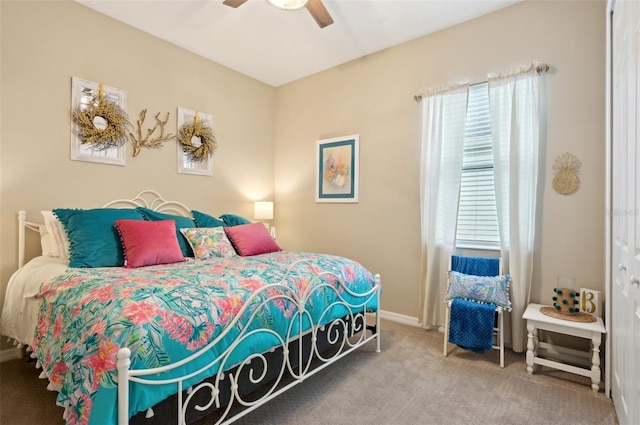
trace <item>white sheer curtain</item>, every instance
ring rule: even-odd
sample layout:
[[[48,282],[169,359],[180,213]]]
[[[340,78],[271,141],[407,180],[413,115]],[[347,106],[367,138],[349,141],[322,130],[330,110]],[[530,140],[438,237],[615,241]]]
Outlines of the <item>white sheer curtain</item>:
[[[421,320],[423,327],[443,325],[445,319],[443,298],[445,294],[449,259],[454,250],[460,182],[462,165],[468,91],[468,84],[422,97],[423,107],[423,121],[421,171],[422,262],[422,275],[424,282],[420,298],[422,315]]]
[[[522,352],[525,348],[525,328],[522,315],[529,301],[532,275],[535,232],[538,185],[540,124],[539,113],[539,77],[536,68],[532,67],[528,70],[504,77],[489,78],[489,88],[492,142],[493,140],[495,186],[503,271],[512,276],[511,297],[513,310],[511,315],[513,351]]]

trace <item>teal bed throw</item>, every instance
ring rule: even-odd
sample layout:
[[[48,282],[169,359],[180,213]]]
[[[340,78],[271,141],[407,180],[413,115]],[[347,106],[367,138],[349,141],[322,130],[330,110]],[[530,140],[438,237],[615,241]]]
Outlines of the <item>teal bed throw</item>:
[[[122,346],[131,349],[131,369],[146,369],[164,366],[184,359],[228,331],[225,336],[204,355],[184,366],[167,373],[166,378],[194,373],[184,386],[196,385],[200,380],[238,364],[252,354],[266,352],[280,344],[276,334],[284,340],[289,335],[296,336],[300,310],[291,293],[306,301],[302,332],[310,328],[310,321],[319,326],[351,313],[348,306],[363,306],[357,311],[378,310],[377,297],[365,294],[375,286],[375,276],[356,261],[329,255],[280,251],[275,253],[245,257],[237,256],[129,269],[118,267],[68,269],[66,273],[43,285],[38,296],[41,300],[37,337],[33,344],[35,354],[51,382],[61,386],[56,401],[65,408],[65,418],[68,425],[104,425],[117,423],[117,383],[116,354]],[[130,383],[130,416],[145,410],[176,392],[175,385],[162,385],[152,388]],[[249,335],[231,351],[223,366],[221,360],[208,368],[200,369],[224,353],[241,333]],[[257,332],[260,328],[270,332]]]

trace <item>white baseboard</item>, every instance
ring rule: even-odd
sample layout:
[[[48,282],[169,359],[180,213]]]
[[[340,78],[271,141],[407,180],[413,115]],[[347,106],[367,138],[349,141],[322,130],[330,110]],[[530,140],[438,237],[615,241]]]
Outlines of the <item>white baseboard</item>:
[[[421,327],[421,326],[417,317],[413,317],[392,312],[380,310],[380,315],[381,319],[384,319],[408,325],[417,327]]]
[[[15,347],[10,349],[2,350],[0,352],[0,362],[8,361],[10,360],[22,358],[23,354],[23,352],[22,348]]]

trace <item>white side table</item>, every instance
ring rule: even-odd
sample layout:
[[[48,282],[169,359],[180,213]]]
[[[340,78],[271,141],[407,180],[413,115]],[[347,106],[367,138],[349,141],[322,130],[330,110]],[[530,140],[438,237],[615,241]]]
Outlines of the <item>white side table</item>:
[[[535,365],[540,365],[549,367],[591,378],[593,391],[598,393],[600,381],[600,348],[602,336],[606,331],[601,317],[594,322],[587,323],[558,319],[548,316],[540,312],[541,304],[529,304],[523,315],[523,319],[527,320],[528,338],[526,360],[528,373],[533,374]],[[584,352],[547,343],[539,343],[537,331],[541,329],[567,335],[584,338],[591,340],[591,352]],[[541,347],[546,351],[568,354],[585,358],[590,366],[584,368],[540,357],[538,351]]]

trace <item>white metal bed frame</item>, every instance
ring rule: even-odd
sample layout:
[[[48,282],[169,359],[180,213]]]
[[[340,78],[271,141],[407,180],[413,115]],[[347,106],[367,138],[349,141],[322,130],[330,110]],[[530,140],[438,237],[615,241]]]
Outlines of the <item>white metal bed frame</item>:
[[[195,410],[207,410],[214,402],[219,409],[219,393],[218,384],[225,379],[229,379],[231,383],[231,399],[216,424],[229,423],[243,416],[296,385],[357,348],[373,339],[377,341],[376,351],[380,352],[380,341],[377,331],[367,336],[366,330],[379,330],[379,315],[375,313],[375,318],[369,323],[366,304],[375,298],[379,301],[379,276],[376,276],[376,286],[363,294],[356,294],[339,281],[339,289],[326,283],[314,284],[323,277],[332,273],[324,273],[315,276],[310,286],[310,290],[302,294],[297,294],[285,284],[281,283],[270,285],[253,294],[239,313],[212,342],[187,358],[168,366],[143,370],[129,370],[130,360],[130,352],[126,347],[118,351],[118,399],[119,425],[128,424],[128,414],[129,386],[124,384],[131,382],[147,385],[175,384],[180,395],[185,388],[184,381],[197,375],[214,365],[219,365],[219,371],[215,376],[215,385],[208,383],[201,383],[190,389],[185,400],[181,397],[177,398],[178,413],[177,424],[182,425],[186,424],[185,415],[190,401],[197,391],[206,388],[210,390],[209,404],[202,406],[195,406]],[[237,365],[228,365],[228,360],[233,351],[247,338],[258,333],[267,333],[275,337],[283,351],[284,357],[276,380],[270,383],[268,391],[256,401],[246,401],[238,391],[238,377],[250,361],[257,358],[262,364],[263,368],[260,376],[255,376],[252,370],[249,375],[253,384],[259,384],[266,374],[269,364],[262,353],[252,354]],[[319,323],[323,323],[325,317],[332,308],[339,305],[358,311],[348,315],[351,326],[342,318],[328,324],[330,342],[339,346],[337,353],[325,358],[316,348],[317,334],[322,328],[313,322],[306,303],[314,293],[325,288],[335,292],[339,300],[328,306],[320,315]],[[259,298],[260,294],[275,286],[282,291],[280,295],[269,297],[260,303],[239,335],[229,347],[217,357],[193,373],[176,378],[163,379],[157,375],[173,370],[202,356],[224,338],[255,299]],[[298,307],[293,316],[299,318],[297,329],[293,327],[294,319],[290,322],[286,338],[269,329],[248,330],[258,311],[262,306],[276,299],[287,300]],[[312,355],[304,362],[303,357],[303,339],[299,336],[305,334],[302,329],[303,317],[308,318],[313,325],[307,333],[311,333],[312,347]],[[298,358],[297,366],[293,366],[288,355],[292,342],[298,345]],[[348,302],[340,293],[340,289],[352,296],[365,297],[363,301],[356,304]],[[227,419],[227,417],[235,401],[246,408]],[[286,371],[295,379],[279,388],[285,376]],[[286,281],[291,270],[306,261],[299,261],[292,265],[282,281]],[[312,360],[320,361],[320,365],[312,368]],[[235,366],[240,366],[232,373],[224,372]]]
[[[242,417],[308,378],[358,348],[375,339],[376,343],[375,351],[380,353],[380,297],[381,291],[380,274],[375,274],[375,285],[365,293],[357,294],[352,291],[334,274],[327,272],[315,274],[307,291],[298,295],[285,283],[293,269],[307,265],[305,259],[292,264],[280,283],[267,286],[252,295],[238,314],[213,341],[190,356],[180,361],[158,368],[135,370],[130,369],[130,350],[122,347],[117,354],[118,384],[118,425],[129,424],[129,383],[134,382],[140,385],[154,385],[175,384],[177,396],[177,425],[186,425],[186,412],[195,394],[204,389],[208,389],[210,398],[206,405],[193,405],[194,410],[206,411],[215,404],[215,408],[224,408],[215,424],[229,424]],[[283,360],[275,380],[266,384],[266,392],[256,400],[245,400],[238,390],[238,377],[246,367],[252,384],[259,385],[267,374],[268,363],[264,353],[253,353],[238,364],[228,364],[229,358],[235,349],[247,338],[259,332],[270,333],[280,344],[270,350],[283,349]],[[270,288],[278,288],[282,293],[265,299],[250,317],[247,324],[232,344],[214,359],[196,371],[183,376],[159,379],[159,375],[167,373],[201,357],[226,336],[253,301]],[[284,338],[269,329],[260,328],[248,331],[260,307],[276,299],[285,300],[294,304],[296,309]],[[186,205],[175,201],[167,201],[157,191],[143,190],[132,199],[120,199],[109,202],[102,206],[115,208],[143,206],[157,211],[191,217],[191,211]],[[315,324],[306,303],[315,292],[328,289],[336,294],[337,300],[325,308]],[[24,265],[26,229],[39,231],[39,223],[26,221],[26,211],[19,211],[19,268]],[[186,381],[201,374],[215,365],[219,368],[214,377],[215,384],[203,381],[187,389],[186,396],[182,396]],[[319,331],[326,331],[328,340],[335,349],[326,358],[319,350],[317,344]],[[231,391],[230,398],[226,406],[221,406],[219,386],[225,379],[229,380]],[[349,313],[345,317],[326,323],[329,312],[336,307],[344,307]],[[303,358],[303,336],[311,335],[311,346],[308,360]],[[298,347],[297,365],[293,364],[289,354],[291,343]],[[258,377],[249,363],[256,359],[263,365]],[[316,284],[325,276],[330,276],[338,282],[336,287],[325,282]],[[367,311],[366,305],[375,299],[378,307],[376,311]],[[354,303],[345,299],[345,293],[351,296],[357,296],[361,301]],[[303,330],[304,317],[313,325],[307,331]],[[243,409],[231,412],[236,403]],[[295,330],[293,317],[297,318],[298,325]]]

